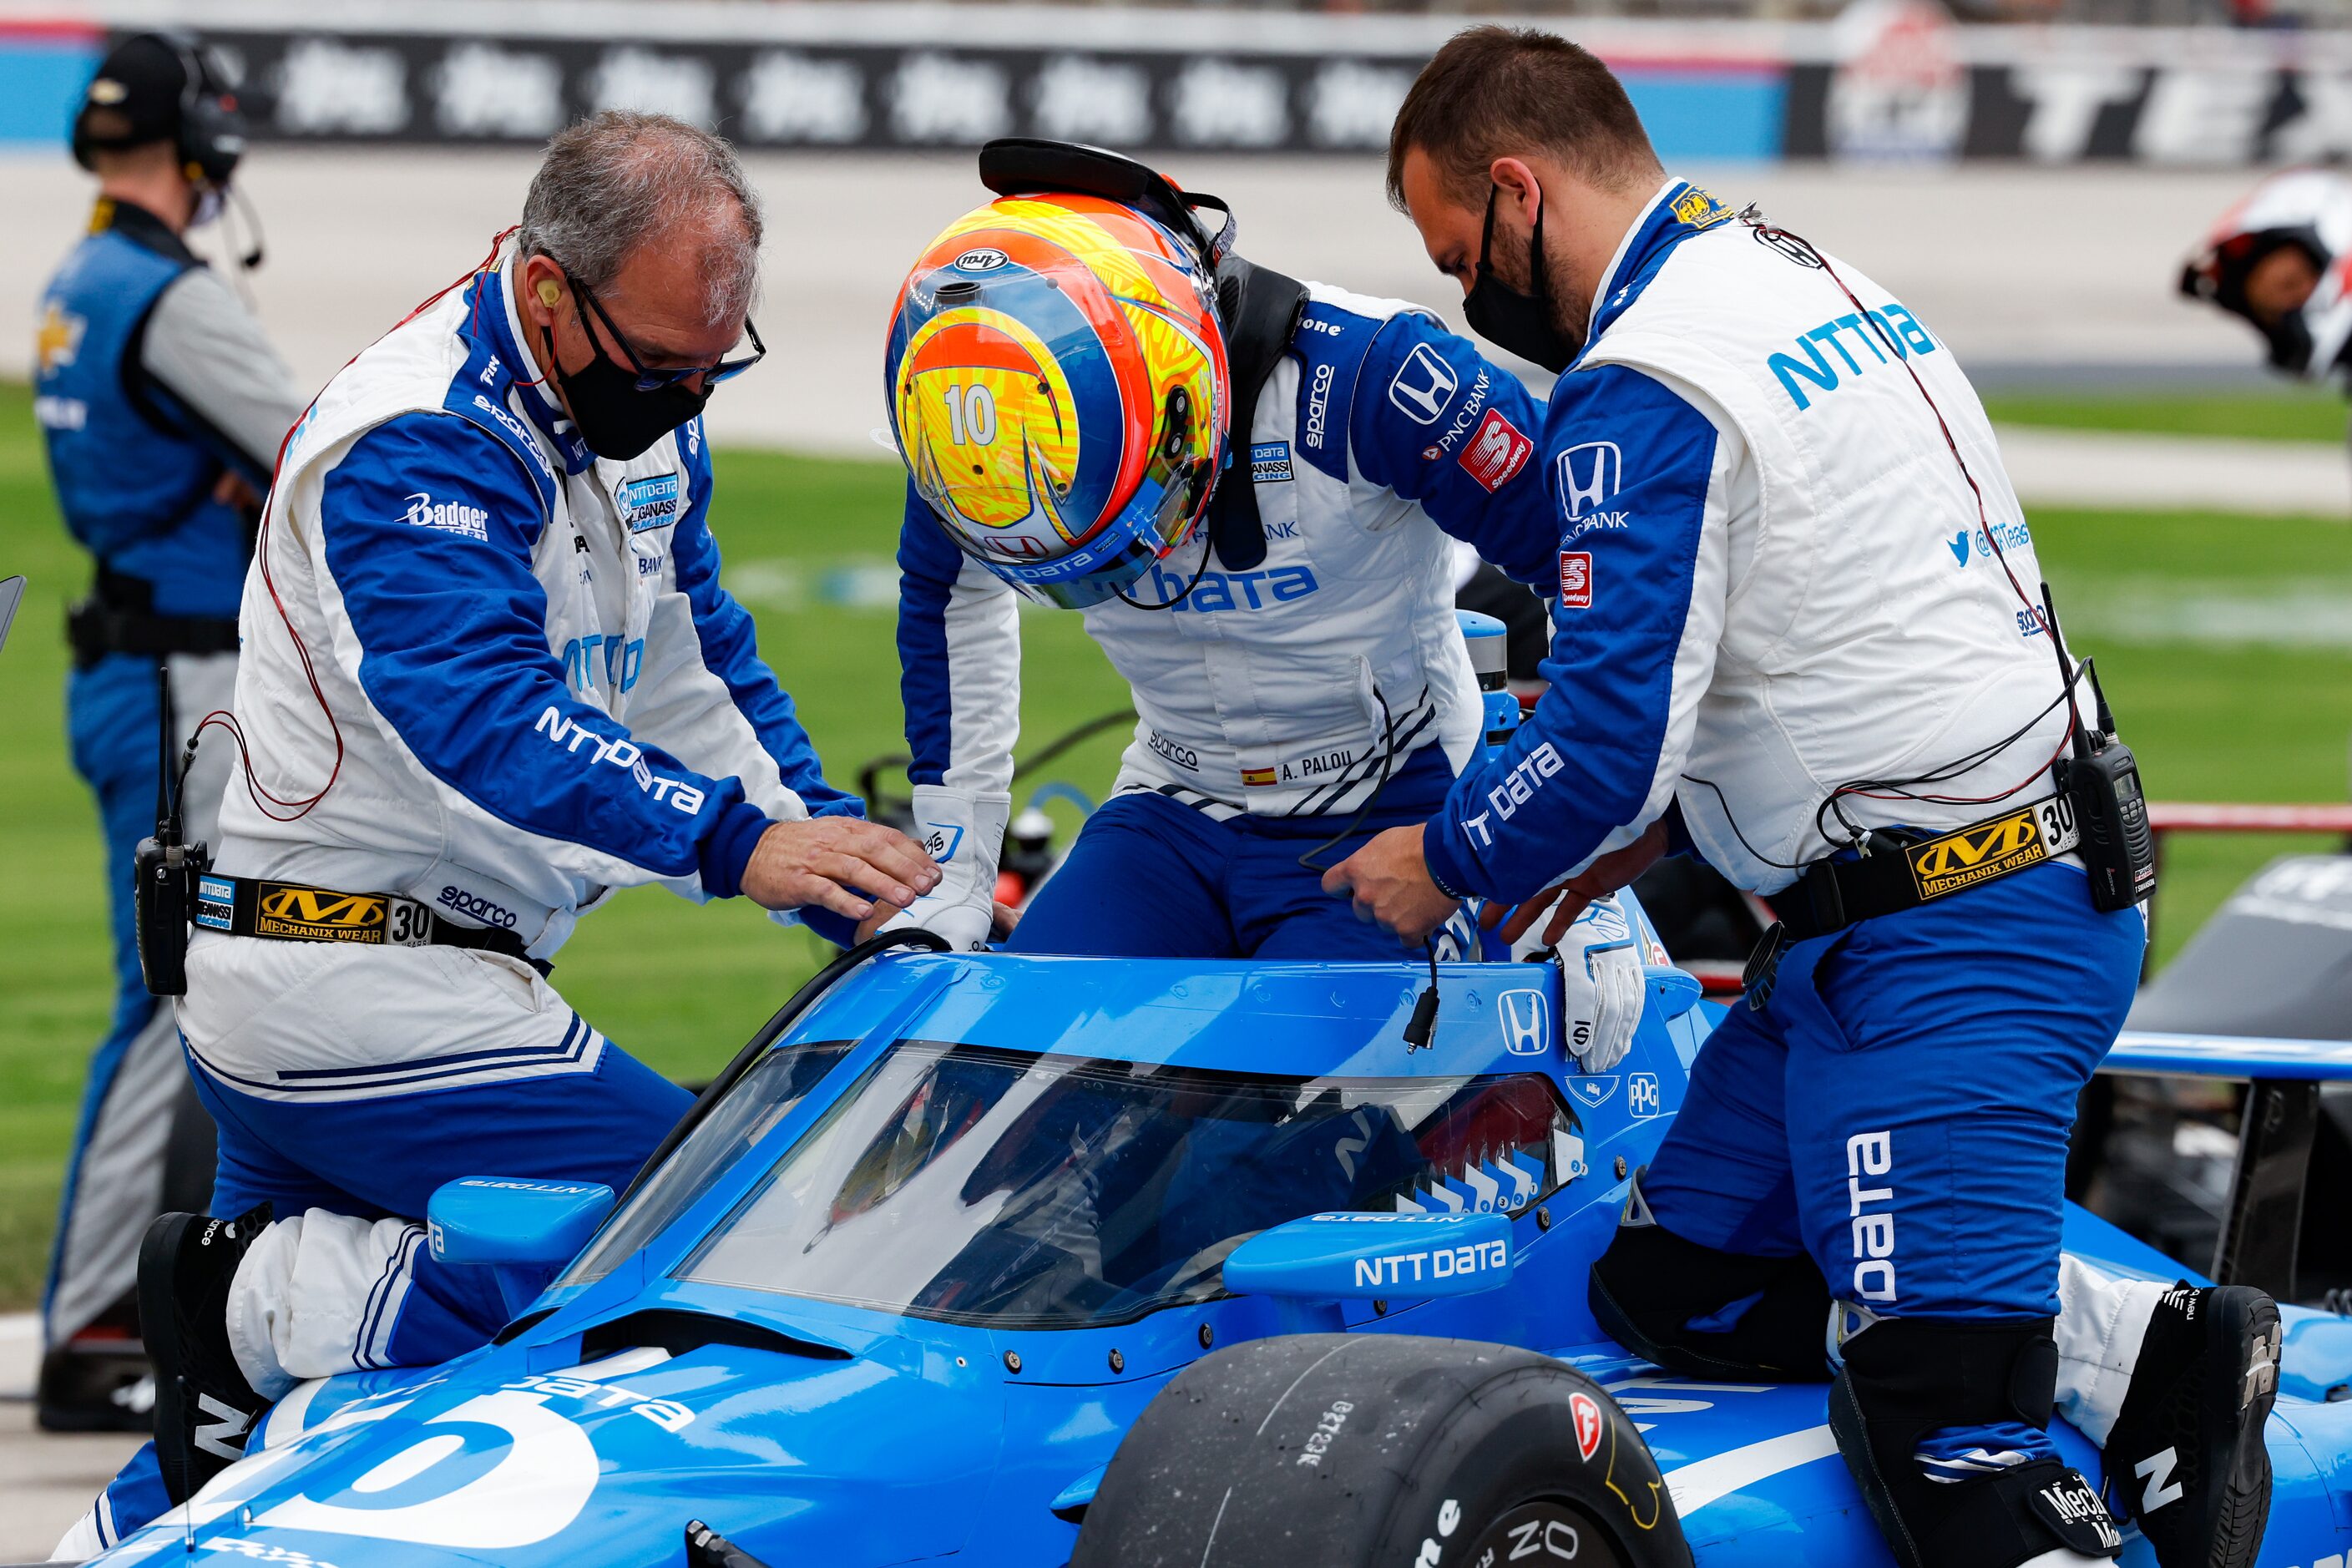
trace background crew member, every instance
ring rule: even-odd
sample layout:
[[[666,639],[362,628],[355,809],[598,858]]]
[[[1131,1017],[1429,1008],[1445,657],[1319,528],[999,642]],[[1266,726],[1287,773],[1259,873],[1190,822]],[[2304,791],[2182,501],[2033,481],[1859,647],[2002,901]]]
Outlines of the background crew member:
[[[96,561],[95,588],[68,619],[74,662],[67,700],[72,761],[97,797],[105,842],[117,984],[114,1026],[93,1057],[67,1179],[45,1300],[40,1413],[45,1425],[146,1424],[147,1411],[108,1401],[122,1363],[89,1354],[131,1331],[137,1236],[159,1207],[175,1102],[201,1131],[202,1111],[188,1100],[169,1010],[143,989],[131,936],[132,852],[155,821],[159,746],[157,664],[166,666],[180,734],[229,699],[236,672],[236,612],[260,494],[300,401],[283,366],[227,282],[187,248],[183,236],[218,215],[243,147],[242,125],[217,59],[182,34],[134,36],[109,52],[88,88],[71,126],[74,156],[100,183],[89,230],[48,283],[38,311],[35,404],[64,521]],[[185,811],[194,837],[210,839],[226,759],[215,751],[189,778]]]
[[[2086,1563],[2120,1551],[2120,1531],[2045,1431],[2060,1385],[2062,1181],[2075,1096],[2116,1035],[2134,991],[2146,926],[2126,898],[2102,913],[2061,814],[2039,811],[2070,726],[2069,689],[2032,595],[2040,573],[1983,409],[1943,342],[1870,279],[1665,175],[1620,84],[1591,54],[1548,35],[1485,26],[1455,37],[1417,79],[1392,132],[1391,184],[1483,335],[1563,374],[1549,395],[1541,469],[1555,488],[1559,598],[1549,689],[1507,750],[1465,775],[1427,826],[1387,832],[1328,879],[1365,912],[1412,936],[1467,894],[1523,907],[1513,926],[1565,914],[1681,845],[1775,903],[1788,928],[1694,1062],[1690,1094],[1591,1281],[1595,1315],[1629,1349],[1686,1373],[1829,1376],[1822,1326],[1838,1309],[1831,1426],[1896,1558],[1914,1568]],[[2278,1310],[2260,1291],[2104,1285],[2070,1280],[2066,1412],[2105,1449],[2113,1501],[2136,1514],[2166,1568],[2249,1563],[2258,1547],[2270,1479],[2261,1435],[2274,1384]],[[2131,1480],[2177,1468],[2170,1490]]]
[[[432,1192],[499,1150],[501,1171],[625,1185],[689,1104],[689,1096],[608,1042],[548,984],[544,970],[583,911],[613,888],[656,881],[696,901],[740,894],[845,943],[855,922],[911,902],[939,874],[918,847],[827,784],[790,700],[756,652],[751,617],[721,588],[701,410],[716,384],[755,363],[761,211],[729,146],[674,119],[607,111],[558,134],[530,186],[518,236],[340,372],[301,419],[271,493],[245,603],[236,706],[244,772],[226,793],[214,873],[203,879],[178,1020],[198,1089],[221,1127],[217,1218],[166,1215],[142,1244],[139,1283],[158,1370],[156,1446],[134,1460],[66,1546],[93,1550],[185,1497],[236,1458],[259,1408],[303,1379],[365,1367],[437,1363],[483,1343],[508,1316],[497,1282],[432,1259],[419,1223]]]
[[[2318,382],[2352,374],[2352,179],[2330,170],[2297,169],[2271,175],[2223,216],[2200,248],[2184,266],[2179,285],[2184,297],[2201,300],[2250,322],[2264,338],[2270,367],[2289,375]]]

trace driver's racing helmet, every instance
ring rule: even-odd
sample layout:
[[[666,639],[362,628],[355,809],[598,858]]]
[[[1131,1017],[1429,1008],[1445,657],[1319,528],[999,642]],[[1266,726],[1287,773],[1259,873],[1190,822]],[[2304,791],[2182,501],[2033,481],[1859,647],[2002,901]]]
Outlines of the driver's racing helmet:
[[[1197,533],[1227,449],[1230,384],[1225,346],[1216,321],[1213,270],[1195,245],[1130,206],[1096,196],[1054,193],[1003,197],[958,219],[924,250],[901,288],[886,357],[886,394],[896,440],[916,489],[959,548],[1034,600],[1079,609],[1107,600]]]
[[[2352,183],[2337,173],[2304,168],[2271,175],[2222,216],[2198,251],[2184,265],[2179,282],[2181,294],[2213,304],[2254,324],[2269,340],[2273,364],[2297,374],[2315,366],[2324,371],[2344,347],[2343,342],[2315,342],[2315,323],[2331,339],[2341,339],[2342,332],[2326,331],[2344,293],[2343,266],[2352,255]],[[2259,261],[2289,245],[2305,251],[2322,279],[2309,303],[2277,323],[2256,321],[2244,292],[2250,274]]]

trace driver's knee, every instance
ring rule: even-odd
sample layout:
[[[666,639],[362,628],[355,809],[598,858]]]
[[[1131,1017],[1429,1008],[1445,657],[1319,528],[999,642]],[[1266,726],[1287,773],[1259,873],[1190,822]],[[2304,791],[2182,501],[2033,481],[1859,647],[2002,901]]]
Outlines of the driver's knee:
[[[1820,1269],[1805,1255],[1777,1257],[1738,1254],[1710,1247],[1676,1235],[1644,1214],[1637,1187],[1630,1215],[1590,1273],[1587,1300],[1601,1329],[1628,1349],[1662,1367],[1694,1377],[1760,1376],[1777,1379],[1825,1380],[1831,1375],[1827,1349],[1831,1299]]]

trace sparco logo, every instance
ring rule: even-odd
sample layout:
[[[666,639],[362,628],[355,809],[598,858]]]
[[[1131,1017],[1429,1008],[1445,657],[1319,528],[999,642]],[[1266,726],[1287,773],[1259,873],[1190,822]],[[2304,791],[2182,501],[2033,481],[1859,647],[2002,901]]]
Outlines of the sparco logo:
[[[462,535],[479,541],[487,541],[488,510],[458,501],[436,502],[427,492],[416,492],[408,496],[404,520],[411,524]]]
[[[511,930],[518,923],[516,915],[493,902],[454,886],[445,886],[439,892],[436,901],[442,906],[489,925]]]
[[[1307,408],[1307,420],[1304,438],[1305,444],[1318,448],[1322,447],[1329,395],[1334,383],[1336,368],[1328,363],[1318,366],[1311,386]]]
[[[1149,734],[1147,741],[1148,749],[1175,765],[1189,771],[1197,772],[1199,767],[1198,753],[1194,749],[1177,743],[1155,730]]]

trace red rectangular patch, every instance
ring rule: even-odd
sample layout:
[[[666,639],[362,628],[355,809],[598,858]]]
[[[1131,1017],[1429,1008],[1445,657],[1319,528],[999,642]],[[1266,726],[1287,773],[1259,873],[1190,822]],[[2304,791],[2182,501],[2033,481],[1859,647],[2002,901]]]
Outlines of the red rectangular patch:
[[[1491,493],[1497,490],[1521,470],[1533,450],[1533,441],[1517,429],[1499,409],[1490,409],[1457,459],[1472,479]]]
[[[1559,559],[1559,608],[1580,610],[1590,608],[1591,602],[1591,556],[1588,552],[1560,552]]]

